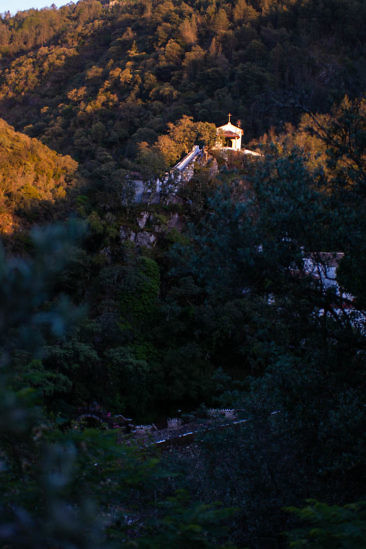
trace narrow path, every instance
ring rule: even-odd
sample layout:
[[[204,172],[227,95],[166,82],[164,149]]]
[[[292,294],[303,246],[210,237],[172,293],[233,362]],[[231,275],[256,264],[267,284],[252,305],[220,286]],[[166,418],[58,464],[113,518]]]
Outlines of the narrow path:
[[[167,449],[173,446],[186,446],[192,443],[198,435],[202,435],[214,431],[218,431],[232,427],[236,427],[252,420],[247,418],[230,421],[226,423],[202,425],[198,428],[183,432],[177,433],[168,430],[160,431],[160,433],[164,433],[164,437],[156,440],[152,440],[142,436],[139,441],[143,446],[148,447],[156,446],[163,449]],[[271,413],[271,416],[281,412],[278,410]],[[159,433],[156,431],[155,435]]]
[[[189,153],[180,161],[172,168],[173,173],[176,170],[180,172],[182,172],[193,162],[197,159],[197,158],[202,152],[199,146],[195,145],[192,149],[190,153]]]

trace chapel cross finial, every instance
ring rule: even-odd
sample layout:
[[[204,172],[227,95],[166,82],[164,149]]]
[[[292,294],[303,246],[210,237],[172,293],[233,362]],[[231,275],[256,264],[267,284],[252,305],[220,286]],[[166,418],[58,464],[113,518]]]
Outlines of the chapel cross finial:
[[[231,113],[228,113],[228,114],[229,121],[227,122],[231,123]]]

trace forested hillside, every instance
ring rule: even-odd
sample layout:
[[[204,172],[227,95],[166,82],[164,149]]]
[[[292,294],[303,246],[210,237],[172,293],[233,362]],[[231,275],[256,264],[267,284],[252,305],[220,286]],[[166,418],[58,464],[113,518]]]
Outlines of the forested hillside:
[[[70,209],[70,200],[67,204],[67,191],[76,186],[76,177],[77,163],[68,156],[62,156],[51,150],[36,139],[32,139],[25,135],[14,131],[5,121],[0,120],[0,189],[1,195],[0,212],[0,234],[11,234],[24,227],[29,227],[33,223],[41,223],[57,218]]]
[[[366,190],[366,4],[361,0],[244,0],[224,1],[122,0],[113,3],[85,0],[57,9],[32,10],[0,17],[0,152],[0,220],[4,243],[18,256],[0,251],[0,547],[104,549],[134,546],[139,549],[278,549],[294,547],[361,549],[366,538],[365,501],[365,464]],[[244,130],[243,144],[262,152],[256,156],[215,149],[216,127],[227,122],[228,111]],[[169,418],[200,434],[163,447],[137,435],[148,424],[163,434]],[[195,145],[205,147],[189,180],[164,179],[157,193],[155,181]],[[237,424],[210,423],[212,408],[235,413]],[[136,201],[136,188],[144,184],[145,193]]]
[[[129,166],[136,156],[139,142],[153,143],[165,130],[168,122],[175,122],[184,115],[191,115],[196,121],[224,123],[230,111],[234,121],[241,119],[247,140],[257,138],[272,126],[279,128],[286,122],[298,123],[303,109],[326,113],[335,101],[340,101],[346,93],[354,98],[365,89],[366,8],[363,0],[257,0],[177,2],[160,0],[122,1],[109,8],[94,0],[85,0],[58,10],[21,12],[13,18],[2,18],[0,30],[1,59],[0,114],[18,129],[40,139],[54,149],[82,163],[86,171],[100,179],[118,176],[118,169]]]

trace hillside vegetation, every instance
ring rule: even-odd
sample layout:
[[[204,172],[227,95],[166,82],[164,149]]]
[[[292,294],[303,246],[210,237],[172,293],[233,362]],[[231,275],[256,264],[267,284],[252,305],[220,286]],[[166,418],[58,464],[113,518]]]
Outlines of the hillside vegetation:
[[[196,121],[224,124],[230,111],[234,121],[241,119],[247,141],[262,134],[272,126],[280,129],[285,122],[298,123],[304,108],[314,112],[325,112],[345,95],[358,96],[365,88],[366,9],[363,0],[283,0],[191,1],[153,0],[121,1],[110,9],[96,0],[84,0],[57,10],[21,12],[12,18],[3,18],[0,27],[0,50],[2,54],[0,86],[0,114],[17,128],[40,139],[59,152],[70,154],[82,164],[88,174],[100,179],[118,177],[118,170],[134,161],[140,142],[153,143],[166,128],[168,122],[175,122],[185,114]]]
[[[70,156],[62,156],[36,140],[16,131],[3,120],[0,121],[0,233],[9,234],[20,228],[29,227],[31,223],[41,223],[59,216],[66,207],[65,203],[68,190],[74,186],[76,182],[77,163]],[[55,207],[57,202],[57,216]]]

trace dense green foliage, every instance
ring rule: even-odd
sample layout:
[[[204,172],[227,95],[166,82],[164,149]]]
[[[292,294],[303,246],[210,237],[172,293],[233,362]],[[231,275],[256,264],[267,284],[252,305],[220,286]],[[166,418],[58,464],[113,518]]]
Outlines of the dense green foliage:
[[[0,122],[1,214],[13,230],[70,213],[84,219],[83,223],[33,230],[19,257],[0,257],[0,362],[3,374],[0,398],[0,479],[2,498],[0,541],[8,547],[77,547],[206,548],[238,546],[256,549],[292,547],[361,547],[364,534],[365,378],[366,175],[365,26],[365,4],[358,0],[238,0],[234,2],[121,1],[110,7],[95,0],[84,0],[75,5],[3,16],[0,22],[0,114],[28,137]],[[247,422],[207,434],[188,446],[162,454],[160,462],[154,449],[125,446],[120,425],[103,419],[123,414],[146,424],[207,406],[236,408]],[[134,179],[144,179],[148,187],[195,144],[204,145],[206,153],[191,180],[177,187],[170,179],[161,194],[136,203]],[[215,140],[215,124],[224,123],[229,110],[244,122],[245,139],[257,138],[264,156],[254,158],[209,151]],[[337,277],[341,293],[307,270],[309,257],[322,267],[340,262]],[[87,410],[102,410],[97,429],[86,429],[79,416]],[[67,200],[76,182],[77,165],[84,182]]]
[[[121,444],[116,432],[95,430],[65,429],[65,421],[61,416],[51,418],[44,412],[42,394],[26,385],[31,376],[16,379],[15,354],[27,351],[37,356],[42,345],[64,335],[68,337],[71,330],[83,313],[57,290],[56,275],[67,263],[70,250],[83,231],[80,225],[73,223],[63,228],[55,226],[46,230],[33,231],[34,256],[32,261],[5,259],[1,249],[0,287],[1,291],[0,309],[1,333],[0,347],[1,373],[0,404],[0,540],[1,546],[17,549],[21,547],[33,548],[46,547],[68,548],[73,547],[88,548],[129,547],[129,538],[134,547],[200,547],[210,549],[216,547],[230,547],[221,543],[224,531],[220,525],[232,515],[232,509],[221,509],[219,505],[192,502],[187,492],[182,491],[174,493],[166,480],[167,474],[161,468],[153,450],[140,450],[130,445]],[[50,376],[42,380],[42,389],[55,380]]]
[[[304,509],[292,508],[288,510],[294,513],[307,523],[308,527],[292,532],[289,536],[291,541],[289,547],[304,547],[308,546],[325,548],[342,547],[350,549],[355,549],[363,547],[366,534],[365,507],[365,502],[361,502],[343,506],[345,507],[333,506],[329,506],[310,499],[309,504]]]

